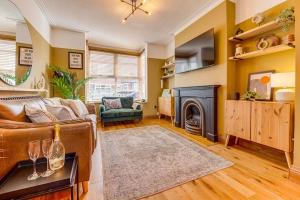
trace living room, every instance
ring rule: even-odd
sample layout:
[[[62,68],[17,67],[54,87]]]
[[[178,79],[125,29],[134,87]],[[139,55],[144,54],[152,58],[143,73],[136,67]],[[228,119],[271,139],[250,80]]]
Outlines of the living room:
[[[300,25],[295,21],[299,16],[300,4],[295,0],[168,0],[164,1],[150,0],[92,0],[88,1],[72,0],[0,0],[0,199],[89,199],[118,200],[141,199],[171,200],[246,199],[300,199],[300,127],[298,122],[300,117],[300,72],[296,67],[300,62],[300,50],[295,47],[299,45]]]

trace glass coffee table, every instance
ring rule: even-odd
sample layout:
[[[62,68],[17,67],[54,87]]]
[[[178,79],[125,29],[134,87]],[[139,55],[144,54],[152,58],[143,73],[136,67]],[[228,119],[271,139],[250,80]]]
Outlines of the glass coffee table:
[[[45,178],[41,177],[36,180],[32,181],[27,181],[27,176],[32,173],[32,161],[28,160],[17,163],[13,169],[9,171],[7,175],[3,177],[0,181],[0,199],[28,199],[62,191],[66,190],[70,190],[71,194],[71,199],[74,200],[74,189],[76,183],[77,185],[76,195],[78,200],[79,198],[78,173],[78,158],[75,153],[71,153],[65,155],[65,163],[64,167],[58,170],[52,175]],[[46,170],[46,159],[38,159],[37,164],[37,171],[42,172]]]

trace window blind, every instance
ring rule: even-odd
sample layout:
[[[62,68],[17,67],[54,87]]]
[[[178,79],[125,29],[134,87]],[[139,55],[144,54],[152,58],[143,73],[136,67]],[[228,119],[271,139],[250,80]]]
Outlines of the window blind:
[[[145,92],[145,62],[141,62],[141,57],[139,56],[126,55],[111,53],[95,51],[90,51],[90,57],[89,68],[87,76],[93,77],[93,79],[88,82],[87,88],[87,92],[86,96],[88,101],[101,101],[102,97],[119,97],[130,96],[136,99],[146,99]]]
[[[0,40],[0,73],[5,74],[15,75],[16,59],[16,42],[12,41]]]

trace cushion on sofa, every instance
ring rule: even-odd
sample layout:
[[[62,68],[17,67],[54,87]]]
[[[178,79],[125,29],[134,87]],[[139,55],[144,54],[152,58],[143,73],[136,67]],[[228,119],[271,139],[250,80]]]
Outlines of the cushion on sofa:
[[[122,106],[120,98],[116,98],[118,99],[103,99],[103,103],[105,107],[106,110],[114,109],[118,109],[122,108]]]
[[[3,119],[21,122],[25,122],[28,121],[24,108],[24,104],[34,108],[39,108],[45,110],[46,110],[45,104],[41,97],[37,96],[36,97],[32,97],[28,98],[27,97],[21,98],[4,98],[0,100],[0,118]]]
[[[46,105],[63,105],[61,103],[61,99],[57,97],[52,97],[54,98],[44,98],[43,101],[44,101]]]
[[[102,103],[103,103],[105,99],[117,99],[119,98],[121,102],[122,108],[132,108],[133,103],[134,101],[133,102],[133,97],[103,97],[102,99]]]
[[[108,110],[102,113],[101,112],[102,117],[106,118],[123,117],[142,116],[140,115],[142,115],[142,111],[140,110],[136,110],[125,108],[121,108],[123,109],[114,109]]]
[[[78,119],[72,110],[72,109],[67,106],[61,105],[46,105],[47,111],[54,115],[58,120],[73,120]]]
[[[61,101],[63,105],[68,106],[69,106],[78,117],[84,117],[84,116],[89,114],[89,113],[84,103],[80,100],[64,99],[61,100]]]
[[[31,122],[35,123],[39,123],[52,122],[58,121],[58,119],[56,117],[46,110],[39,108],[32,107],[27,105],[25,105],[25,112],[28,117],[31,121]]]

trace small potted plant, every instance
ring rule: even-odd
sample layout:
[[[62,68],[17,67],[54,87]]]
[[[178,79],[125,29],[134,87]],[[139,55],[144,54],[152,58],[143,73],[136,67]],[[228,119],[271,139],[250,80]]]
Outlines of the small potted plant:
[[[251,101],[255,101],[258,96],[258,94],[254,91],[248,91],[241,96],[241,100]]]
[[[292,25],[295,21],[295,11],[294,7],[290,7],[292,8],[289,8],[282,10],[278,17],[276,18],[276,22],[282,26],[281,28],[283,32],[288,32],[290,29]],[[290,34],[288,34],[282,38],[283,43],[288,45],[294,42],[295,38],[294,34],[288,33]]]

